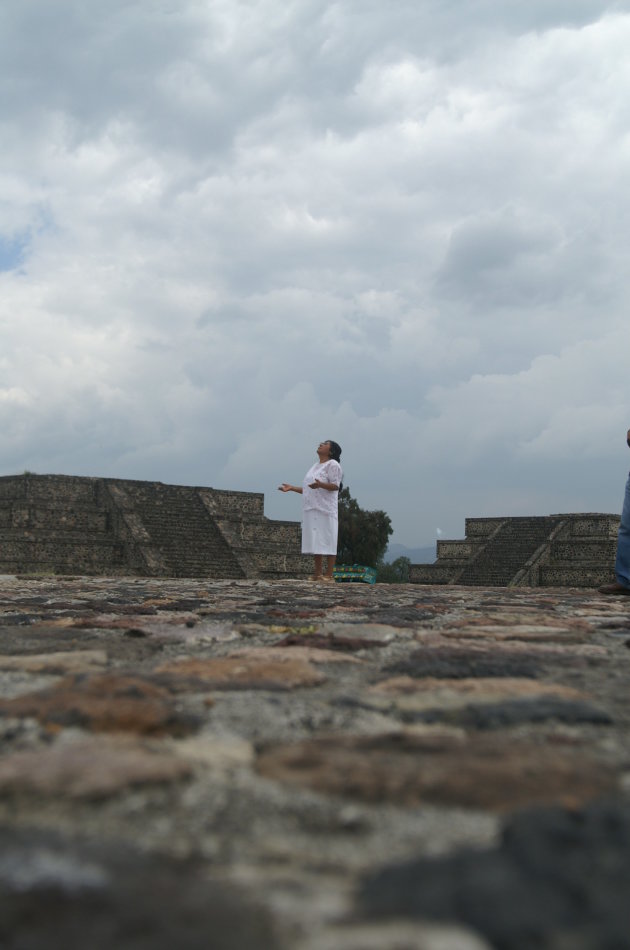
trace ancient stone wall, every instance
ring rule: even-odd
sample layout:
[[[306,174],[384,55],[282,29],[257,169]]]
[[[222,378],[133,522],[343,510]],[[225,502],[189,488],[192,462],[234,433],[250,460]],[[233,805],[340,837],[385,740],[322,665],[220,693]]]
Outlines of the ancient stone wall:
[[[271,521],[264,516],[264,495],[131,480],[26,474],[0,478],[0,573],[68,573],[183,577],[242,578],[303,576],[313,569],[309,559],[300,555],[300,527],[297,522]]]
[[[410,582],[429,584],[461,584],[475,586],[563,586],[595,587],[614,579],[613,572],[619,516],[611,514],[586,513],[530,517],[466,519],[466,540],[440,540],[437,545],[437,559],[433,564],[411,565]]]

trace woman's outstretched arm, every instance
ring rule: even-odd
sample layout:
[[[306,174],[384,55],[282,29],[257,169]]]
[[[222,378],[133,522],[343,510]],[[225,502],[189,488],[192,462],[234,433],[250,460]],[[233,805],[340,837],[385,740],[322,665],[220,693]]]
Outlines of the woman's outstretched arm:
[[[308,485],[311,488],[321,488],[330,491],[339,491],[339,485],[334,483],[323,482],[319,480],[316,480]]]

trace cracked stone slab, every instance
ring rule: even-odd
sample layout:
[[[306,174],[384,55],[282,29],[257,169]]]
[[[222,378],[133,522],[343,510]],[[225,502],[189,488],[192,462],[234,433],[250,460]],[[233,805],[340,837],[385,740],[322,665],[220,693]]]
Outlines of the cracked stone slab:
[[[193,764],[207,766],[217,771],[228,772],[236,768],[251,767],[255,760],[254,748],[252,743],[237,736],[214,736],[206,734],[179,740],[169,745],[173,752]]]
[[[510,736],[469,735],[464,739],[454,738],[452,734],[425,734],[408,730],[371,736],[335,735],[262,748],[255,767],[262,776],[324,793],[371,802],[394,803],[410,806],[426,803],[498,811],[506,811],[534,804],[557,802],[572,807],[617,789],[617,775],[613,769],[579,749],[568,749],[555,745],[520,741]]]
[[[522,656],[528,656],[542,660],[555,657],[565,657],[569,660],[580,658],[604,658],[608,655],[604,646],[584,642],[567,644],[554,642],[530,641],[497,638],[478,632],[474,637],[460,636],[459,631],[442,630],[438,631],[430,630],[416,635],[416,639],[427,649],[442,649],[460,653],[473,652],[478,654],[492,652],[496,657],[515,658]]]
[[[191,766],[173,753],[151,750],[139,742],[121,738],[98,737],[57,743],[44,749],[17,752],[0,760],[0,797],[13,797],[27,794],[45,797],[71,799],[102,799],[140,785],[170,783],[190,777]]]
[[[202,861],[180,860],[157,854],[144,854],[127,843],[70,841],[52,832],[0,828],[0,928],[3,950],[113,950],[287,950],[270,914],[241,889],[208,877]]]
[[[127,732],[148,735],[186,735],[198,727],[196,719],[179,711],[168,690],[145,677],[113,674],[79,675],[65,679],[50,688],[22,695],[12,699],[0,701],[0,715],[34,718],[54,731],[76,726],[94,732]]]
[[[380,711],[395,711],[403,722],[441,722],[465,728],[503,728],[520,724],[554,720],[568,724],[577,723],[608,724],[612,721],[610,716],[591,702],[592,697],[572,687],[522,678],[438,679],[403,676],[384,680],[371,686],[367,691],[362,704]]]
[[[603,726],[612,724],[612,719],[608,713],[588,703],[545,697],[532,699],[515,699],[498,702],[470,704],[456,708],[446,710],[438,707],[415,711],[408,709],[400,710],[400,719],[406,723],[424,722],[429,723],[442,723],[469,729],[481,730],[504,729],[518,726],[551,723],[567,725],[590,725]]]
[[[309,647],[315,650],[340,653],[341,652],[350,653],[387,646],[387,641],[370,639],[349,634],[343,637],[314,633],[312,634],[290,634],[276,644],[277,647]]]
[[[416,709],[432,708],[438,706],[445,708],[454,708],[474,702],[484,703],[519,698],[552,698],[576,701],[586,701],[591,697],[582,691],[561,684],[540,682],[526,678],[481,678],[459,679],[421,678],[403,676],[383,680],[371,686],[368,690],[369,694],[395,697],[400,706]]]
[[[384,918],[420,918],[463,923],[488,940],[492,946],[517,950],[600,950],[605,947],[630,948],[630,809],[627,803],[595,803],[579,811],[539,808],[509,819],[497,848],[472,851],[464,848],[444,857],[430,858],[420,856],[366,875],[358,895],[361,915],[382,922]]]
[[[337,701],[339,705],[354,709],[371,710],[400,723],[407,724],[432,724],[447,725],[464,730],[503,730],[520,726],[531,726],[544,724],[574,726],[582,725],[607,726],[613,724],[613,719],[607,711],[581,699],[558,697],[552,694],[484,699],[481,694],[469,700],[463,697],[435,695],[429,692],[421,696],[411,695],[389,698],[380,694],[365,698],[357,697],[342,697]]]
[[[384,680],[369,687],[362,701],[381,711],[393,708],[403,715],[408,714],[408,721],[413,722],[416,714],[419,721],[424,713],[433,713],[433,721],[439,721],[440,714],[445,715],[445,722],[451,712],[462,712],[475,706],[488,707],[495,705],[529,702],[533,704],[529,720],[527,718],[527,707],[521,706],[523,721],[530,721],[537,707],[543,710],[550,701],[556,703],[559,713],[565,708],[566,713],[572,708],[581,710],[584,717],[589,711],[596,721],[601,721],[601,712],[591,705],[591,697],[580,690],[556,683],[544,683],[526,678],[494,677],[467,679],[414,678],[409,675]],[[465,718],[460,721],[455,717],[452,724],[465,725]],[[603,721],[610,722],[607,716]]]
[[[452,628],[441,631],[443,636],[461,639],[485,637],[499,641],[522,641],[526,642],[550,644],[554,643],[562,645],[584,643],[586,633],[592,633],[592,626],[583,623],[570,626],[547,623],[543,624],[520,623],[510,624],[502,623],[473,625],[467,624],[455,624]]]
[[[285,662],[298,659],[310,663],[340,663],[361,664],[361,659],[344,652],[317,646],[308,646],[308,639],[304,645],[301,638],[287,646],[284,639],[269,647],[244,647],[230,652],[229,658],[248,657],[261,660],[266,659],[276,662],[281,661]]]
[[[429,646],[417,650],[404,659],[386,667],[386,672],[420,678],[429,678],[462,679],[497,677],[522,678],[535,678],[540,671],[540,657],[533,652],[496,652],[489,648],[450,646]]]
[[[312,664],[302,659],[297,659],[292,656],[283,656],[271,658],[253,653],[248,655],[206,659],[200,658],[175,660],[156,667],[155,674],[168,677],[169,685],[177,687],[178,680],[183,689],[188,684],[196,684],[202,688],[217,690],[292,690],[297,688],[318,686],[325,682],[326,676],[314,668]]]
[[[178,618],[147,618],[141,615],[132,614],[121,618],[113,615],[78,621],[70,625],[80,629],[119,630],[128,634],[149,638],[156,643],[179,642],[190,645],[237,640],[241,637],[230,621],[206,621],[194,616]]]
[[[0,655],[0,670],[34,673],[60,674],[93,672],[107,666],[108,658],[105,650],[73,650],[75,651],[54,652],[39,654],[7,655]]]
[[[360,622],[351,624],[326,622],[318,626],[318,632],[323,635],[341,639],[354,638],[373,643],[377,645],[386,644],[402,637],[408,637],[410,633],[406,629],[389,624]]]

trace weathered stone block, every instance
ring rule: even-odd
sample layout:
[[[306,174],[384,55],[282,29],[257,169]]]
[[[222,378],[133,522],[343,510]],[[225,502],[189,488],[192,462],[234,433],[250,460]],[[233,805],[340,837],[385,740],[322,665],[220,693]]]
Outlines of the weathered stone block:
[[[444,583],[481,586],[597,586],[610,578],[615,555],[615,541],[619,517],[607,514],[564,514],[545,516],[466,519],[466,539],[461,541],[439,541],[437,547],[437,561],[431,565],[411,565],[410,582],[421,584]]]
[[[263,515],[264,497],[260,493],[235,492],[151,482],[49,475],[25,475],[0,478],[0,572],[21,573],[64,573],[229,578],[303,576],[312,569],[309,559],[300,556],[300,527],[297,522],[272,522]]]

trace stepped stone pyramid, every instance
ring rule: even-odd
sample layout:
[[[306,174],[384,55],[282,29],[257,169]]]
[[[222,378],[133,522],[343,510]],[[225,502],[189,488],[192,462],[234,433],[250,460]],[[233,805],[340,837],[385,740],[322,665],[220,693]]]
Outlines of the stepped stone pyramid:
[[[268,520],[263,514],[264,498],[262,494],[118,479],[26,474],[0,477],[0,573],[38,573],[200,577],[219,579],[300,577],[312,571],[312,564],[300,554],[300,523]]]
[[[410,565],[410,582],[421,584],[456,584],[478,586],[561,586],[595,587],[614,580],[614,566],[619,515],[591,513],[587,514],[564,514],[534,517],[466,518],[466,538],[462,540],[441,540],[437,542],[437,560],[432,564]]]

